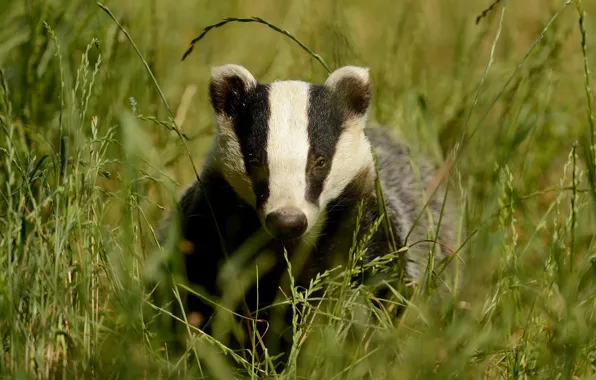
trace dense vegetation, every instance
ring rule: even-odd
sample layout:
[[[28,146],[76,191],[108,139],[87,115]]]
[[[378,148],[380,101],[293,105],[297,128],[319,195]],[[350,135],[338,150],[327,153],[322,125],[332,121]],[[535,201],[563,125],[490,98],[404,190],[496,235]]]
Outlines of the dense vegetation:
[[[554,0],[496,1],[445,0],[423,1],[232,1],[222,2],[105,0],[115,19],[96,4],[85,0],[3,0],[0,9],[0,213],[0,378],[200,378],[204,364],[221,379],[231,379],[230,359],[236,358],[243,377],[265,377],[338,379],[485,378],[596,379],[596,141],[590,70],[596,70],[595,2]],[[330,284],[331,306],[324,314],[304,292],[288,294],[288,302],[307,318],[293,327],[299,340],[284,372],[275,374],[275,358],[241,358],[188,325],[192,343],[181,359],[164,344],[164,327],[171,318],[152,292],[172,293],[178,262],[171,247],[159,248],[155,235],[158,220],[180,189],[194,178],[213,134],[212,115],[206,94],[211,65],[234,63],[245,65],[262,81],[290,78],[321,82],[327,74],[323,66],[289,38],[259,23],[230,23],[205,35],[185,61],[179,60],[190,42],[204,27],[226,18],[258,16],[284,29],[323,58],[331,69],[348,64],[370,66],[375,98],[370,116],[442,166],[447,161],[452,192],[462,203],[463,284],[459,292],[438,307],[415,295],[404,316],[395,321],[388,310],[376,308],[365,288],[350,287],[339,272],[331,272],[317,282]]]

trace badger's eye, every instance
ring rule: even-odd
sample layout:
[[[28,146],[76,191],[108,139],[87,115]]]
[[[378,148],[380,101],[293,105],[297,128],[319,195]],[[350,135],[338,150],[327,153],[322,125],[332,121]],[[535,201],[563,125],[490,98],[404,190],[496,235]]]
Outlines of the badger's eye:
[[[326,167],[327,163],[326,159],[323,157],[319,157],[315,162],[313,168],[316,169],[321,169]]]
[[[262,166],[262,165],[261,161],[257,158],[253,158],[248,161],[248,163],[249,165],[254,168],[258,168]]]
[[[264,158],[262,153],[249,153],[248,156],[248,160],[247,162],[250,167],[255,168],[259,168],[263,166],[263,161]]]

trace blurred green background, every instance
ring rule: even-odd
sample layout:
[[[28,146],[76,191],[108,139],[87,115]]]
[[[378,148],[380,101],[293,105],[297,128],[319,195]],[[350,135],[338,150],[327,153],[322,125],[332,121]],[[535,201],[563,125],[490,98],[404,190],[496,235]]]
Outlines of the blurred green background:
[[[314,378],[454,378],[572,378],[596,378],[594,215],[595,160],[589,154],[592,140],[586,82],[596,80],[592,73],[586,80],[584,65],[596,73],[595,2],[551,0],[501,1],[476,22],[491,2],[466,0],[270,1],[104,1],[134,41],[165,96],[181,132],[190,138],[184,143],[171,129],[172,122],[146,67],[116,23],[91,0],[0,0],[0,67],[3,71],[0,116],[3,122],[0,182],[3,196],[0,253],[0,310],[4,352],[0,360],[3,374],[43,377],[105,377],[135,378],[182,377],[200,373],[194,366],[170,361],[145,322],[145,275],[162,257],[155,250],[154,228],[174,195],[195,178],[189,155],[199,169],[214,132],[207,90],[212,66],[228,63],[243,64],[262,82],[290,78],[323,83],[327,74],[322,66],[291,40],[261,24],[232,23],[209,32],[185,61],[180,60],[190,41],[205,27],[227,17],[260,17],[284,29],[324,58],[332,70],[343,65],[370,66],[374,90],[370,119],[386,126],[415,149],[442,164],[466,131],[468,136],[449,180],[464,206],[463,221],[473,238],[469,244],[464,286],[459,296],[468,306],[469,315],[414,315],[416,333],[404,328],[405,321],[382,331],[386,353],[347,346],[335,347],[336,331],[318,334],[319,350],[298,369],[291,369],[286,376],[304,371]],[[110,131],[114,132],[102,142],[101,157],[89,146]],[[578,22],[580,5],[587,11],[582,30]],[[582,33],[587,39],[587,56],[582,55]],[[577,142],[576,156],[569,156]]]

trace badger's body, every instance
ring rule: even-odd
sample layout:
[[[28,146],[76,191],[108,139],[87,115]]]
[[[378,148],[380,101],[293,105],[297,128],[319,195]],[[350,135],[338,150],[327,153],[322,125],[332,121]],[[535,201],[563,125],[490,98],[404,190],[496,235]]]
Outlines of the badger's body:
[[[230,260],[238,260],[243,269],[252,270],[253,281],[243,291],[248,308],[252,310],[270,305],[280,293],[279,282],[287,271],[284,248],[291,260],[299,249],[309,256],[302,268],[294,268],[297,283],[306,285],[316,274],[346,261],[353,239],[359,205],[363,203],[359,234],[365,235],[381,215],[375,186],[376,174],[371,144],[377,152],[380,181],[397,247],[407,244],[433,239],[441,213],[445,190],[441,186],[423,213],[422,209],[433,180],[434,168],[423,162],[412,163],[407,148],[394,142],[379,127],[365,128],[371,90],[367,68],[345,67],[332,73],[323,86],[296,81],[282,81],[260,85],[246,69],[235,65],[226,65],[214,69],[210,89],[211,101],[215,112],[218,132],[198,180],[184,192],[179,203],[182,239],[190,243],[184,256],[188,280],[217,301],[222,289],[235,280],[246,281],[236,276],[220,275],[222,267]],[[406,270],[410,280],[419,281],[424,272],[433,242],[412,245],[405,254],[408,259]],[[450,253],[444,247],[456,248],[453,224],[449,208],[445,208],[435,251],[436,263]],[[379,227],[367,244],[364,262],[390,253],[385,230]],[[267,238],[253,243],[269,254],[269,263],[235,253],[258,232]],[[214,310],[210,303],[189,295],[185,313],[198,312],[204,324]],[[259,269],[258,295],[254,284]]]

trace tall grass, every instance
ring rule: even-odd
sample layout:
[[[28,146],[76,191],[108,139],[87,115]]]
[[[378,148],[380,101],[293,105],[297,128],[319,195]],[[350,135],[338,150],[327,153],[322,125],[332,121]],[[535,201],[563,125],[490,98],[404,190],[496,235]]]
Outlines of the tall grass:
[[[89,1],[4,0],[0,12],[0,323],[0,377],[5,378],[199,378],[207,372],[215,378],[319,378],[324,379],[395,378],[596,378],[596,254],[595,249],[596,171],[592,84],[595,58],[593,46],[595,5],[587,1],[540,0],[484,2],[461,0],[392,3],[385,1],[228,2],[215,5],[189,1],[105,2],[114,19]],[[186,292],[173,251],[174,239],[165,247],[157,246],[157,222],[182,187],[195,178],[214,130],[206,92],[210,65],[233,62],[247,66],[261,81],[290,78],[321,82],[327,71],[293,41],[263,25],[231,23],[206,35],[183,63],[179,60],[190,42],[203,28],[229,17],[248,19],[254,15],[286,31],[322,57],[331,69],[347,64],[370,65],[375,95],[370,117],[408,142],[414,152],[434,158],[452,182],[450,193],[463,201],[460,242],[466,244],[461,286],[455,299],[437,304],[419,295],[407,300],[396,293],[392,304],[408,304],[400,319],[393,318],[391,303],[380,306],[366,287],[351,284],[346,274],[359,275],[362,251],[356,241],[348,267],[321,274],[308,289],[287,288],[285,303],[299,314],[291,334],[297,339],[284,371],[278,370],[276,357],[231,351],[181,318],[175,322],[189,334],[189,346],[180,352],[171,346],[168,327],[175,318],[163,297]],[[370,264],[380,270],[395,264],[389,260]],[[325,303],[312,296],[324,288]]]

